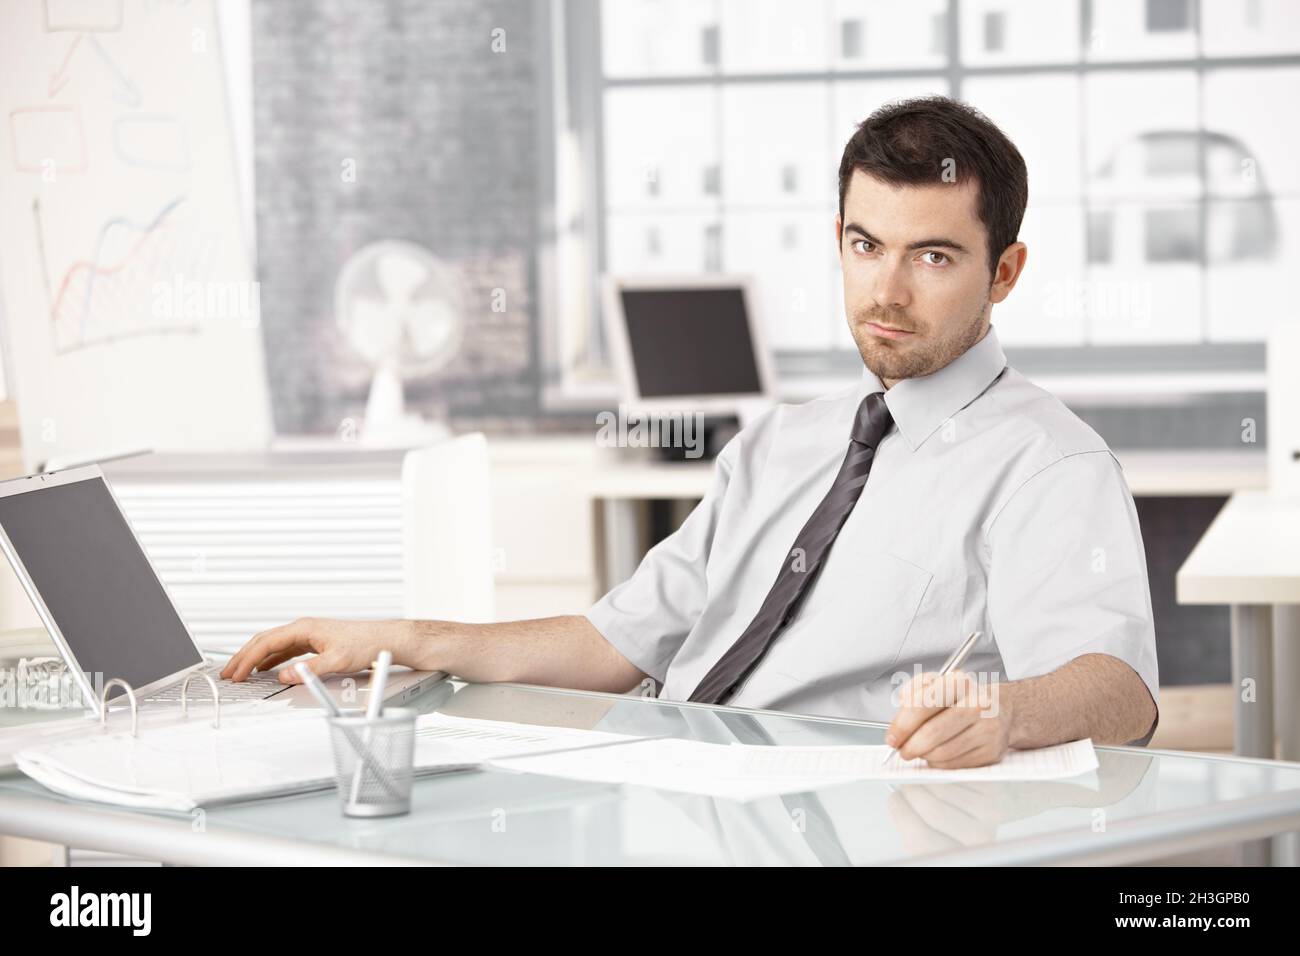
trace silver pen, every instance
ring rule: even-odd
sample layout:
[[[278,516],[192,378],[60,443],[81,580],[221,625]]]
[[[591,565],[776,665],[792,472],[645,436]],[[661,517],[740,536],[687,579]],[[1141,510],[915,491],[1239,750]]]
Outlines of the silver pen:
[[[963,664],[981,635],[982,631],[976,630],[969,635],[965,640],[950,656],[939,671],[940,676],[946,675]],[[891,747],[888,754],[883,762],[882,766],[890,761],[898,751]]]
[[[391,651],[381,650],[376,660],[372,662],[370,682],[370,696],[365,716],[368,721],[376,720],[382,716],[383,708],[383,697],[392,660]],[[355,766],[350,795],[350,803],[358,803],[370,752],[372,733],[370,725],[362,730],[362,740],[365,750]]]

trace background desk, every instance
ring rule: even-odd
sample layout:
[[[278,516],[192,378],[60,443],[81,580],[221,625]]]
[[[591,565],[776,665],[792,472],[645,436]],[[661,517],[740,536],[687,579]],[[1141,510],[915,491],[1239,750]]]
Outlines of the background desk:
[[[464,864],[790,864],[794,865],[1127,863],[1300,829],[1300,765],[1124,748],[1099,748],[1100,771],[1065,782],[899,785],[862,781],[745,803],[658,791],[651,788],[577,782],[525,774],[477,771],[416,782],[411,815],[385,820],[353,820],[342,817],[334,791],[208,808],[198,822],[189,815],[127,811],[58,797],[19,775],[0,776],[0,832],[183,864],[459,863]],[[414,704],[464,716],[641,734],[670,734],[721,743],[764,735],[779,744],[882,743],[884,725],[506,684],[480,685],[446,681]]]
[[[1177,574],[1177,598],[1183,604],[1230,604],[1235,712],[1235,749],[1238,754],[1271,757],[1275,754],[1274,731],[1276,726],[1280,758],[1300,761],[1300,645],[1300,499],[1276,497],[1260,490],[1235,494],[1216,518]],[[1243,681],[1254,680],[1254,699],[1243,699]]]

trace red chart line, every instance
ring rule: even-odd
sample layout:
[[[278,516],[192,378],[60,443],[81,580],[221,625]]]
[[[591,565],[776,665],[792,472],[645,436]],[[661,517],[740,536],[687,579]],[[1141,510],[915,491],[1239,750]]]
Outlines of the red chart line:
[[[146,225],[141,225],[119,217],[108,221],[102,226],[96,244],[95,260],[79,260],[68,267],[60,284],[51,309],[51,322],[56,321],[61,311],[64,298],[73,280],[80,271],[90,270],[81,316],[82,334],[84,339],[86,320],[95,279],[112,275],[122,270],[136,255],[145,241],[159,228],[170,213],[183,201],[185,197],[178,197],[163,207],[151,222]],[[123,226],[140,230],[140,235],[133,246],[115,264],[102,266],[98,264],[99,253],[109,230],[116,226]]]

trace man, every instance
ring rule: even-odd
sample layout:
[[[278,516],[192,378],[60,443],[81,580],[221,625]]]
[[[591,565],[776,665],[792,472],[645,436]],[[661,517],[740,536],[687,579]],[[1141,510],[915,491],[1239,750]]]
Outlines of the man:
[[[583,615],[484,625],[405,621],[363,623],[306,619],[256,635],[222,672],[236,681],[312,650],[317,673],[362,670],[383,647],[400,663],[480,681],[516,681],[622,693],[653,676],[664,698],[891,721],[886,739],[905,757],[949,769],[997,762],[1005,752],[1089,737],[1100,743],[1147,742],[1158,721],[1155,641],[1143,548],[1133,502],[1117,462],[1101,438],[1050,395],[1007,366],[991,322],[992,307],[1010,294],[1026,262],[1026,245],[1016,240],[1027,199],[1027,171],[1017,148],[979,112],[945,97],[889,104],[869,116],[846,145],[839,173],[840,210],[835,222],[849,325],[865,366],[859,385],[803,405],[778,405],[733,439],[719,455],[712,489],[677,532],[651,550],[635,573]],[[969,633],[983,632],[963,668],[941,681],[934,672]]]

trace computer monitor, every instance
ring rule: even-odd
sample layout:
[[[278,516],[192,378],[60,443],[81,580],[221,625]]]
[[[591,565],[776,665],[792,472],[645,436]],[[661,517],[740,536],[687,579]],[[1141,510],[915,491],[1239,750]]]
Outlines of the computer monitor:
[[[663,277],[606,276],[604,317],[620,386],[620,400],[637,411],[648,414],[685,411],[746,417],[746,410],[769,404],[773,393],[771,360],[752,307],[753,295],[746,276]]]

